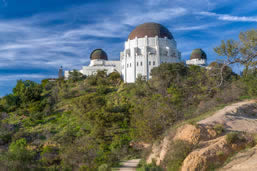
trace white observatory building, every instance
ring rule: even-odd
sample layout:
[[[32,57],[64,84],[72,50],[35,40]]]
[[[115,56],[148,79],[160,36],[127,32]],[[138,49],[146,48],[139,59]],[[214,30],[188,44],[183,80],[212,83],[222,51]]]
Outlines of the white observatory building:
[[[162,63],[176,63],[181,61],[181,53],[177,50],[177,46],[176,42],[174,38],[167,28],[160,24],[156,23],[145,23],[138,26],[130,33],[126,42],[125,41],[125,46],[124,50],[120,53],[121,71],[124,82],[128,83],[132,83],[136,81],[136,80],[139,75],[143,76],[147,80],[149,80],[151,71],[153,68],[158,66]]]

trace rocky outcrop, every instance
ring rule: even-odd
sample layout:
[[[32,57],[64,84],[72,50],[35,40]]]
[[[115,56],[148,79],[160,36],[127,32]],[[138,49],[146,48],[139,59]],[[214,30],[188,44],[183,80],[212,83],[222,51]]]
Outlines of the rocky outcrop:
[[[157,143],[153,144],[151,153],[147,159],[147,163],[151,163],[154,159],[157,165],[159,165],[164,160],[167,153],[172,143],[172,141],[181,140],[189,142],[190,144],[194,144],[194,145],[198,144],[200,140],[208,140],[217,136],[216,132],[213,129],[209,128],[205,128],[201,126],[196,126],[188,124],[185,124],[185,125],[181,127],[176,130],[175,136],[171,133],[164,137],[164,139],[159,143]]]
[[[223,125],[225,131],[227,132],[232,131],[253,133],[257,133],[257,103],[253,100],[251,101],[246,101],[233,104],[226,107],[218,111],[213,115],[197,123],[199,128],[203,127],[203,128],[214,127],[218,124]],[[215,139],[210,140],[206,140],[199,138],[199,142],[198,147],[189,154],[184,161],[181,169],[182,171],[199,170],[206,170],[206,169],[216,165],[219,165],[225,161],[229,155],[230,155],[234,152],[238,151],[244,147],[246,143],[229,144],[226,140],[225,136],[222,136]],[[200,135],[205,136],[202,132]],[[211,136],[206,139],[211,139]]]
[[[180,127],[176,131],[174,136],[174,129],[159,143],[152,146],[152,152],[147,159],[147,163],[151,163],[153,159],[155,160],[157,165],[160,165],[163,160],[164,160],[167,153],[171,147],[172,141],[181,140],[185,141],[195,146],[194,150],[187,156],[182,165],[181,171],[205,170],[213,166],[222,164],[230,155],[239,150],[243,148],[246,144],[245,142],[233,144],[228,143],[226,140],[226,132],[235,131],[240,132],[257,133],[257,104],[255,100],[247,101],[249,100],[237,103],[228,106],[214,113],[214,115],[199,122],[195,125],[186,124]],[[221,136],[214,128],[217,124],[221,125],[225,132],[223,132]]]
[[[223,136],[212,140],[199,143],[199,148],[196,149],[187,156],[183,163],[181,170],[184,171],[196,171],[194,170],[202,171],[206,170],[211,167],[214,166],[219,165],[224,162],[225,159],[235,151],[239,150],[239,149],[243,148],[244,144],[229,144],[226,140],[225,136]]]
[[[213,138],[217,136],[217,134],[213,128],[209,127],[204,127],[199,125],[195,126],[193,125],[187,124],[177,129],[176,134],[174,138],[174,140],[181,140],[186,141],[194,145],[199,143],[199,141],[208,140]]]
[[[243,152],[241,152],[234,156],[229,163],[224,166],[220,171],[255,171],[257,170],[257,146],[253,148]]]

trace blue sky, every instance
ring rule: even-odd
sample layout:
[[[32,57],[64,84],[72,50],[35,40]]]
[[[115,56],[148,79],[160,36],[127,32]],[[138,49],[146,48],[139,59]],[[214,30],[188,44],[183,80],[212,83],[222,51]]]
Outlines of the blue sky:
[[[195,48],[201,48],[207,53],[209,62],[218,59],[212,48],[218,45],[222,39],[238,39],[238,34],[243,31],[257,27],[257,0],[251,0],[144,0],[89,0],[0,0],[0,96],[10,93],[15,85],[17,79],[40,81],[42,79],[56,77],[59,67],[62,66],[66,69],[78,69],[89,63],[89,56],[91,51],[96,48],[102,48],[108,53],[109,59],[119,59],[119,53],[123,50],[124,42],[127,38],[129,33],[139,24],[146,22],[157,22],[162,24],[170,30],[177,42],[178,48],[182,53],[182,57],[184,60],[188,59],[191,51]]]

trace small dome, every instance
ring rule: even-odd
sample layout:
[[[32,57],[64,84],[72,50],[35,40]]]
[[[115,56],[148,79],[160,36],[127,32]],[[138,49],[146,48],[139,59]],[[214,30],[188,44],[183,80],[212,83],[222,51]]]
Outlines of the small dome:
[[[191,54],[190,59],[207,59],[207,55],[206,54],[202,49],[198,48],[199,49],[194,49]]]
[[[138,38],[142,38],[146,36],[150,37],[154,37],[157,36],[161,38],[163,38],[167,37],[169,39],[173,39],[173,37],[169,30],[167,28],[160,24],[156,23],[145,23],[136,27],[129,35],[128,39],[132,40],[133,39]]]
[[[91,53],[90,58],[90,60],[94,60],[98,59],[103,60],[108,60],[108,56],[107,56],[106,52],[101,49],[96,49]]]

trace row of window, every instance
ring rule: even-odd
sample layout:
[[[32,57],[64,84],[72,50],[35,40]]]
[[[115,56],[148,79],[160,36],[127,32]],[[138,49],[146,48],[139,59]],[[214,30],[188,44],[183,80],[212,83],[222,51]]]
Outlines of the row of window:
[[[154,67],[156,63],[154,62],[156,61],[151,62],[150,60],[149,62],[149,66],[153,65]],[[143,62],[139,62],[141,63],[137,62],[137,66],[139,66],[140,63],[140,66],[143,66]],[[128,63],[130,64],[127,64],[127,68],[131,67],[132,65],[132,63]]]

